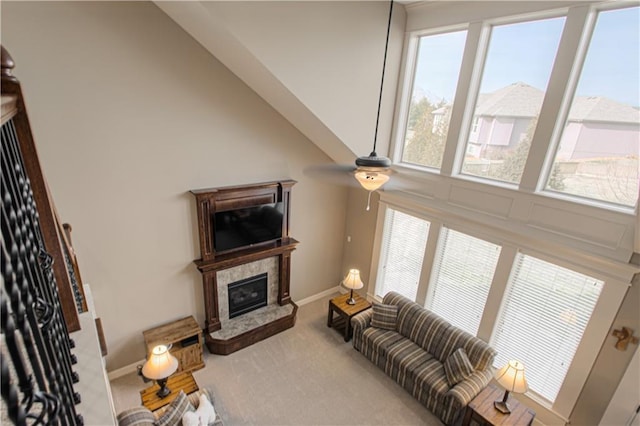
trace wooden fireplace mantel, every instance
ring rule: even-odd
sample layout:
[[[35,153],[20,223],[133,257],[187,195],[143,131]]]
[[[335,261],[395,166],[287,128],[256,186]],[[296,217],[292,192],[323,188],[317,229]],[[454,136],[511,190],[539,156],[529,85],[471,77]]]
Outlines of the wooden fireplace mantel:
[[[194,261],[199,270],[204,273],[213,270],[217,271],[274,256],[277,256],[283,253],[295,250],[299,242],[292,238],[288,238],[286,242],[276,243],[270,246],[248,249],[244,251],[223,255],[218,255],[215,259],[207,261],[201,259]]]
[[[277,303],[281,306],[290,304],[297,308],[291,300],[290,287],[291,254],[296,248],[299,242],[289,236],[291,187],[296,183],[291,180],[285,181],[191,191],[196,199],[198,215],[198,226],[200,242],[201,258],[193,261],[202,275],[205,312],[205,333],[212,333],[221,329],[222,325],[218,305],[218,283],[217,272],[222,270],[272,257],[277,257],[279,277]],[[238,208],[257,206],[270,203],[283,203],[282,226],[282,234],[278,240],[216,253],[213,221],[215,216],[215,212]],[[225,354],[241,348],[292,326],[295,322],[295,308],[292,316],[241,336],[234,338],[232,342],[224,342],[205,340],[210,351]]]

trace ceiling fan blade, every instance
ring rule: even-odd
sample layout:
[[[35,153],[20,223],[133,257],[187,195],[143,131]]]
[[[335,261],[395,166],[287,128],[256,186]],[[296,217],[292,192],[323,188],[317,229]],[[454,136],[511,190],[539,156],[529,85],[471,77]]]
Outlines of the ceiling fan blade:
[[[323,164],[321,165],[316,165],[305,168],[303,172],[304,175],[330,184],[355,187],[359,186],[358,182],[354,179],[353,173],[356,169],[356,167],[352,165],[338,164]]]

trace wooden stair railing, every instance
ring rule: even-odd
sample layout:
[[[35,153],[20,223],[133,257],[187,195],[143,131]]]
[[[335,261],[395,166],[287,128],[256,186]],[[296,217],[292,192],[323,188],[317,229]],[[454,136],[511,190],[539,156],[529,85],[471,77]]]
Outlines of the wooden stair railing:
[[[80,329],[78,313],[87,309],[71,245],[65,243],[65,234],[56,216],[54,207],[37,155],[19,81],[12,75],[13,61],[3,46],[1,52],[2,114],[2,178],[0,182],[2,199],[1,212],[2,237],[0,251],[2,282],[0,289],[0,312],[2,332],[0,336],[0,356],[2,412],[13,424],[81,425],[84,421],[75,409],[81,398],[73,386],[79,379],[72,367],[77,361],[71,351],[74,344],[68,333]]]

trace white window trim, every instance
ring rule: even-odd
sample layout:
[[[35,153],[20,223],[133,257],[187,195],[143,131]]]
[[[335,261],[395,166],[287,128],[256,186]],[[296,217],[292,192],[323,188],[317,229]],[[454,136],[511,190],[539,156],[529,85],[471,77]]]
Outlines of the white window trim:
[[[588,275],[603,281],[604,285],[590,319],[585,329],[580,343],[577,348],[562,385],[553,404],[531,390],[521,397],[528,402],[534,403],[547,409],[563,418],[568,419],[575,405],[604,341],[608,336],[608,331],[622,302],[630,284],[603,275],[581,266],[544,253],[533,250],[522,249],[517,252],[528,255],[571,270]],[[500,308],[496,313],[493,324],[481,324],[485,327],[491,328],[493,332],[489,341],[492,345],[495,339],[496,322],[503,307],[504,299],[502,299]],[[503,296],[510,284],[512,271],[504,288]],[[502,265],[509,267],[513,265]]]

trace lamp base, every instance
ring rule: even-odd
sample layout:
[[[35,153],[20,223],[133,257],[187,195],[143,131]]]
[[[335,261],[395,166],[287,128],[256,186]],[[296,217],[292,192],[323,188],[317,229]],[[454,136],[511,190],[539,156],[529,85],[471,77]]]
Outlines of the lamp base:
[[[497,410],[504,414],[510,414],[511,412],[507,403],[503,401],[494,401],[494,406],[496,409]]]
[[[171,394],[171,390],[166,386],[167,380],[168,379],[162,379],[157,381],[157,382],[160,387],[160,388],[156,393],[156,395],[160,398],[164,398]]]
[[[356,301],[353,296],[353,289],[351,289],[350,292],[350,296],[346,301],[347,304],[350,305],[355,305],[356,303]]]

